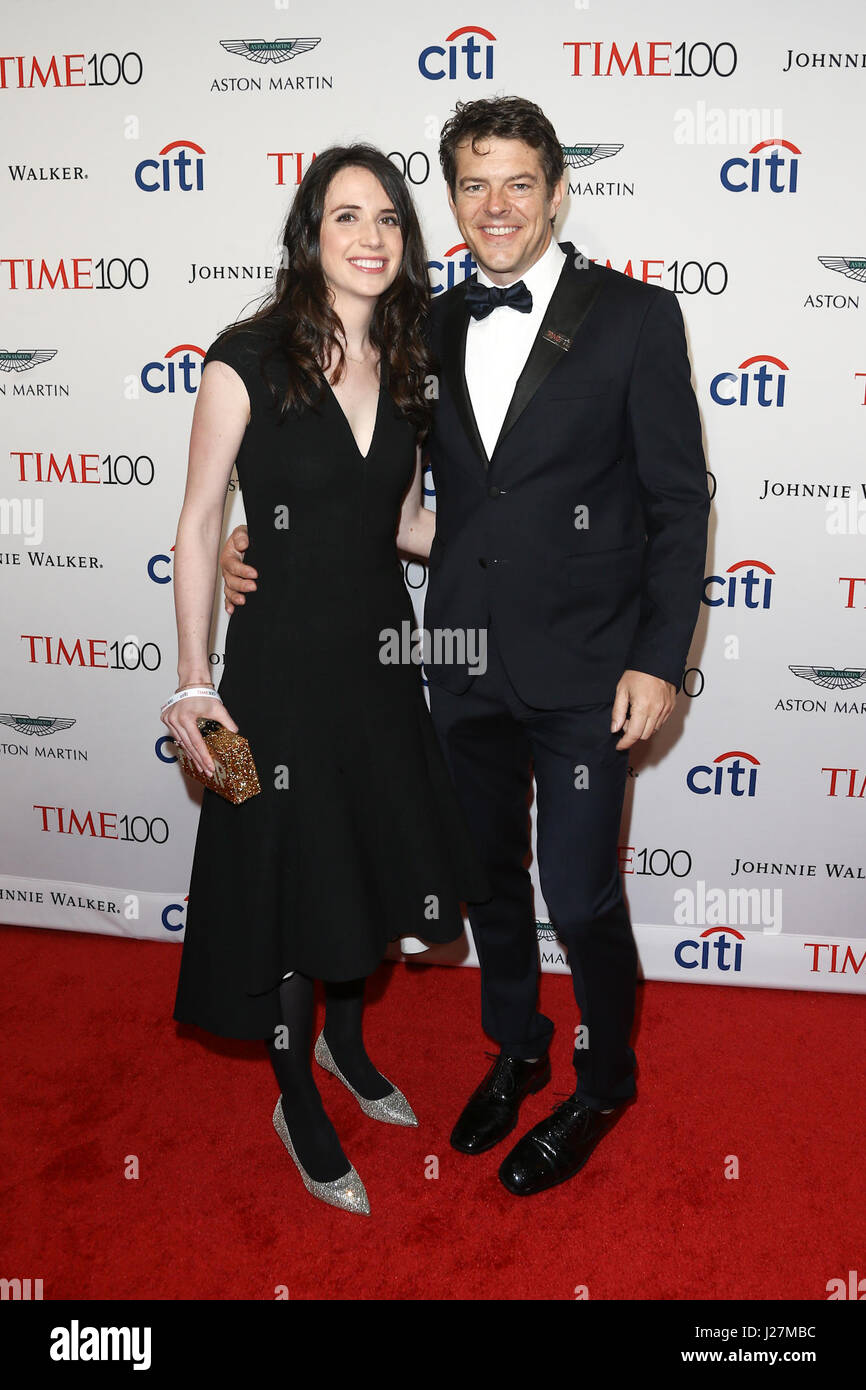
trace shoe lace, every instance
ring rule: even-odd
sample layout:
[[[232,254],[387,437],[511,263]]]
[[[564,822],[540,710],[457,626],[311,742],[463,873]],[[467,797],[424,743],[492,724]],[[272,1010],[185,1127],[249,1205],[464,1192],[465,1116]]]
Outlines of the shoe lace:
[[[580,1112],[588,1108],[575,1097],[574,1093],[567,1094],[558,1092],[553,1094],[565,1097],[555,1106],[547,1122],[548,1127],[560,1138],[566,1138],[573,1129],[573,1122]]]
[[[515,1085],[514,1071],[512,1065],[513,1059],[504,1053],[485,1052],[486,1056],[492,1059],[496,1063],[488,1088],[488,1094],[507,1100],[513,1093]]]

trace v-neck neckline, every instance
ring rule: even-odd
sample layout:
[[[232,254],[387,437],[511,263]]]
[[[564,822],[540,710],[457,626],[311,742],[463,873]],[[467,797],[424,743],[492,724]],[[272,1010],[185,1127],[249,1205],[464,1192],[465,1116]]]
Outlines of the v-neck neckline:
[[[345,424],[359,458],[363,461],[367,461],[372,453],[378,431],[384,382],[380,376],[380,380],[375,419],[368,449],[366,453],[361,452],[355,435],[350,422],[333,389],[326,373],[321,373],[328,390]]]

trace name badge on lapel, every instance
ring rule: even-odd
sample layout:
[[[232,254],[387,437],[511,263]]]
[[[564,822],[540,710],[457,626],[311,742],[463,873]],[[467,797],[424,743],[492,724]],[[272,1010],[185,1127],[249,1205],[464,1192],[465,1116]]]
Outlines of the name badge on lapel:
[[[572,344],[572,339],[551,329],[546,329],[542,335],[545,340],[567,352],[570,348]]]

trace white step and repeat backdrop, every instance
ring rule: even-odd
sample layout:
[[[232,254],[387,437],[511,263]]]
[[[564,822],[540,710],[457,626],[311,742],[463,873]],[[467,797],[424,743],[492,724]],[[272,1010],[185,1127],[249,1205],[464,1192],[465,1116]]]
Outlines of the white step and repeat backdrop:
[[[677,292],[687,326],[714,501],[704,601],[677,716],[650,746],[634,753],[619,854],[644,973],[648,978],[850,991],[866,988],[866,458],[866,208],[862,164],[866,38],[857,0],[699,6],[680,0],[454,4],[419,7],[383,0],[373,10],[344,1],[122,5],[97,0],[58,6],[38,0],[6,9],[0,61],[3,155],[0,545],[1,920],[178,942],[199,805],[173,759],[156,712],[175,685],[172,543],[184,486],[188,434],[203,353],[220,328],[256,306],[275,272],[279,229],[301,173],[324,146],[361,137],[380,145],[407,174],[424,221],[434,293],[473,271],[448,209],[436,154],[439,129],[456,99],[515,92],[536,99],[552,118],[566,152],[569,185],[557,232],[616,269]],[[568,968],[537,892],[539,944],[545,969]],[[220,677],[226,618],[217,604],[212,673]],[[421,616],[426,572],[412,563],[405,573]],[[233,484],[226,525],[243,518],[242,500]]]

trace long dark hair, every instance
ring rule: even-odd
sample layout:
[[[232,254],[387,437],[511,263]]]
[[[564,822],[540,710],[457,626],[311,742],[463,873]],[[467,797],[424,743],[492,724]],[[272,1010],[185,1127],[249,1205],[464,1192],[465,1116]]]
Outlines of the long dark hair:
[[[370,342],[379,350],[381,368],[386,370],[390,393],[399,410],[414,424],[421,436],[429,429],[431,408],[425,392],[425,380],[433,367],[426,340],[430,297],[426,256],[417,214],[404,177],[388,157],[373,146],[357,143],[325,149],[312,161],[297,190],[282,233],[282,254],[272,293],[254,314],[230,326],[224,332],[247,331],[265,323],[278,331],[262,351],[261,364],[275,355],[288,362],[288,385],[280,403],[280,419],[290,410],[316,405],[322,394],[322,364],[327,360],[336,365],[329,379],[336,384],[345,372],[345,357],[338,336],[343,327],[332,307],[320,258],[320,234],[327,190],[335,174],[347,166],[367,169],[381,184],[396,213],[402,234],[403,254],[398,274],[376,303],[370,328]],[[277,388],[268,381],[275,404],[280,400]]]

